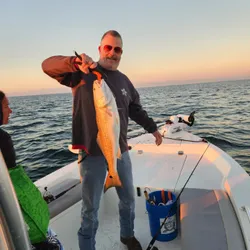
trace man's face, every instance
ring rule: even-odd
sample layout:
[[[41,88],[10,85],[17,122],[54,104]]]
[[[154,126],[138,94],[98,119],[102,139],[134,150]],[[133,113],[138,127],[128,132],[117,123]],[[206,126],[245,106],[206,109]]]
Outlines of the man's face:
[[[103,67],[109,70],[115,70],[118,68],[120,61],[122,53],[122,43],[121,39],[108,34],[108,35],[105,36],[101,42],[101,44],[98,49],[99,49],[100,58],[99,62],[101,65]]]

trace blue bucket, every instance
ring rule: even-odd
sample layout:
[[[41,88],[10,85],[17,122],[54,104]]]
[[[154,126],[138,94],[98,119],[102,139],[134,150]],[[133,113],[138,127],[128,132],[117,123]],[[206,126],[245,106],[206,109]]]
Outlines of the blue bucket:
[[[146,208],[148,213],[150,230],[152,238],[157,233],[166,216],[168,216],[168,217],[156,239],[156,240],[161,241],[170,241],[176,238],[178,233],[177,228],[177,207],[176,196],[171,192],[165,190],[164,192],[165,196],[166,204],[168,201],[168,193],[170,193],[172,198],[172,203],[170,204],[165,205],[159,204],[163,202],[162,199],[162,191],[155,191],[150,193],[149,195],[149,199],[153,201],[154,201],[155,204],[150,204],[147,200],[146,203]],[[171,209],[170,213],[169,214],[170,207]]]

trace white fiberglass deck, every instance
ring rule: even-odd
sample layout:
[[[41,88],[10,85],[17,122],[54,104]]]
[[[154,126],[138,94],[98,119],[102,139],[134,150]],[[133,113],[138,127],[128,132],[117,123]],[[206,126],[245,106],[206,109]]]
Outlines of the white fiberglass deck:
[[[120,241],[120,230],[118,212],[118,200],[116,197],[115,189],[110,189],[104,196],[101,204],[99,216],[100,222],[96,238],[96,250],[126,250],[126,248]],[[77,234],[80,224],[80,218],[81,202],[78,203],[51,220],[50,226],[57,234],[65,249],[66,250],[75,250],[79,249],[78,244]],[[145,201],[144,195],[136,198],[136,208],[135,231],[135,235],[141,243],[144,250],[146,248],[152,238],[150,234],[149,227],[148,216],[146,212]],[[179,235],[177,238],[171,241],[162,243],[163,242],[156,241],[155,246],[157,246],[159,250],[181,250]]]

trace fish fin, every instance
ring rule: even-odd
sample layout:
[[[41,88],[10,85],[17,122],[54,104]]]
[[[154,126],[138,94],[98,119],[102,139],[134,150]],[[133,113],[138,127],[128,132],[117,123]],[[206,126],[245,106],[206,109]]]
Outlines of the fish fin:
[[[104,194],[109,188],[114,187],[121,187],[122,185],[118,174],[117,172],[114,176],[110,176],[109,174],[107,175],[104,187]]]
[[[120,147],[118,148],[117,157],[119,159],[121,159],[121,152]]]

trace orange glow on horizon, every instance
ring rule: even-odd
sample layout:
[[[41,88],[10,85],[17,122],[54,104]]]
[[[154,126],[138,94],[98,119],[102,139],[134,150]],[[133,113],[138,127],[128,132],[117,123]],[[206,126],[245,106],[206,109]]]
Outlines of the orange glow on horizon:
[[[133,68],[132,64],[121,65],[120,70],[126,74],[136,87],[145,86],[150,86],[165,85],[206,82],[229,80],[246,79],[250,79],[250,59],[245,59],[247,60],[240,59],[233,61],[218,60],[214,62],[208,60],[206,61],[194,61],[190,65],[190,61],[187,59],[180,62],[174,62],[170,63],[159,60],[157,65],[138,64],[137,68]],[[70,92],[69,88],[60,84],[60,83],[46,75],[38,65],[35,65],[31,68],[8,68],[0,71],[2,77],[0,89],[9,94],[25,93],[41,91],[43,93]]]

